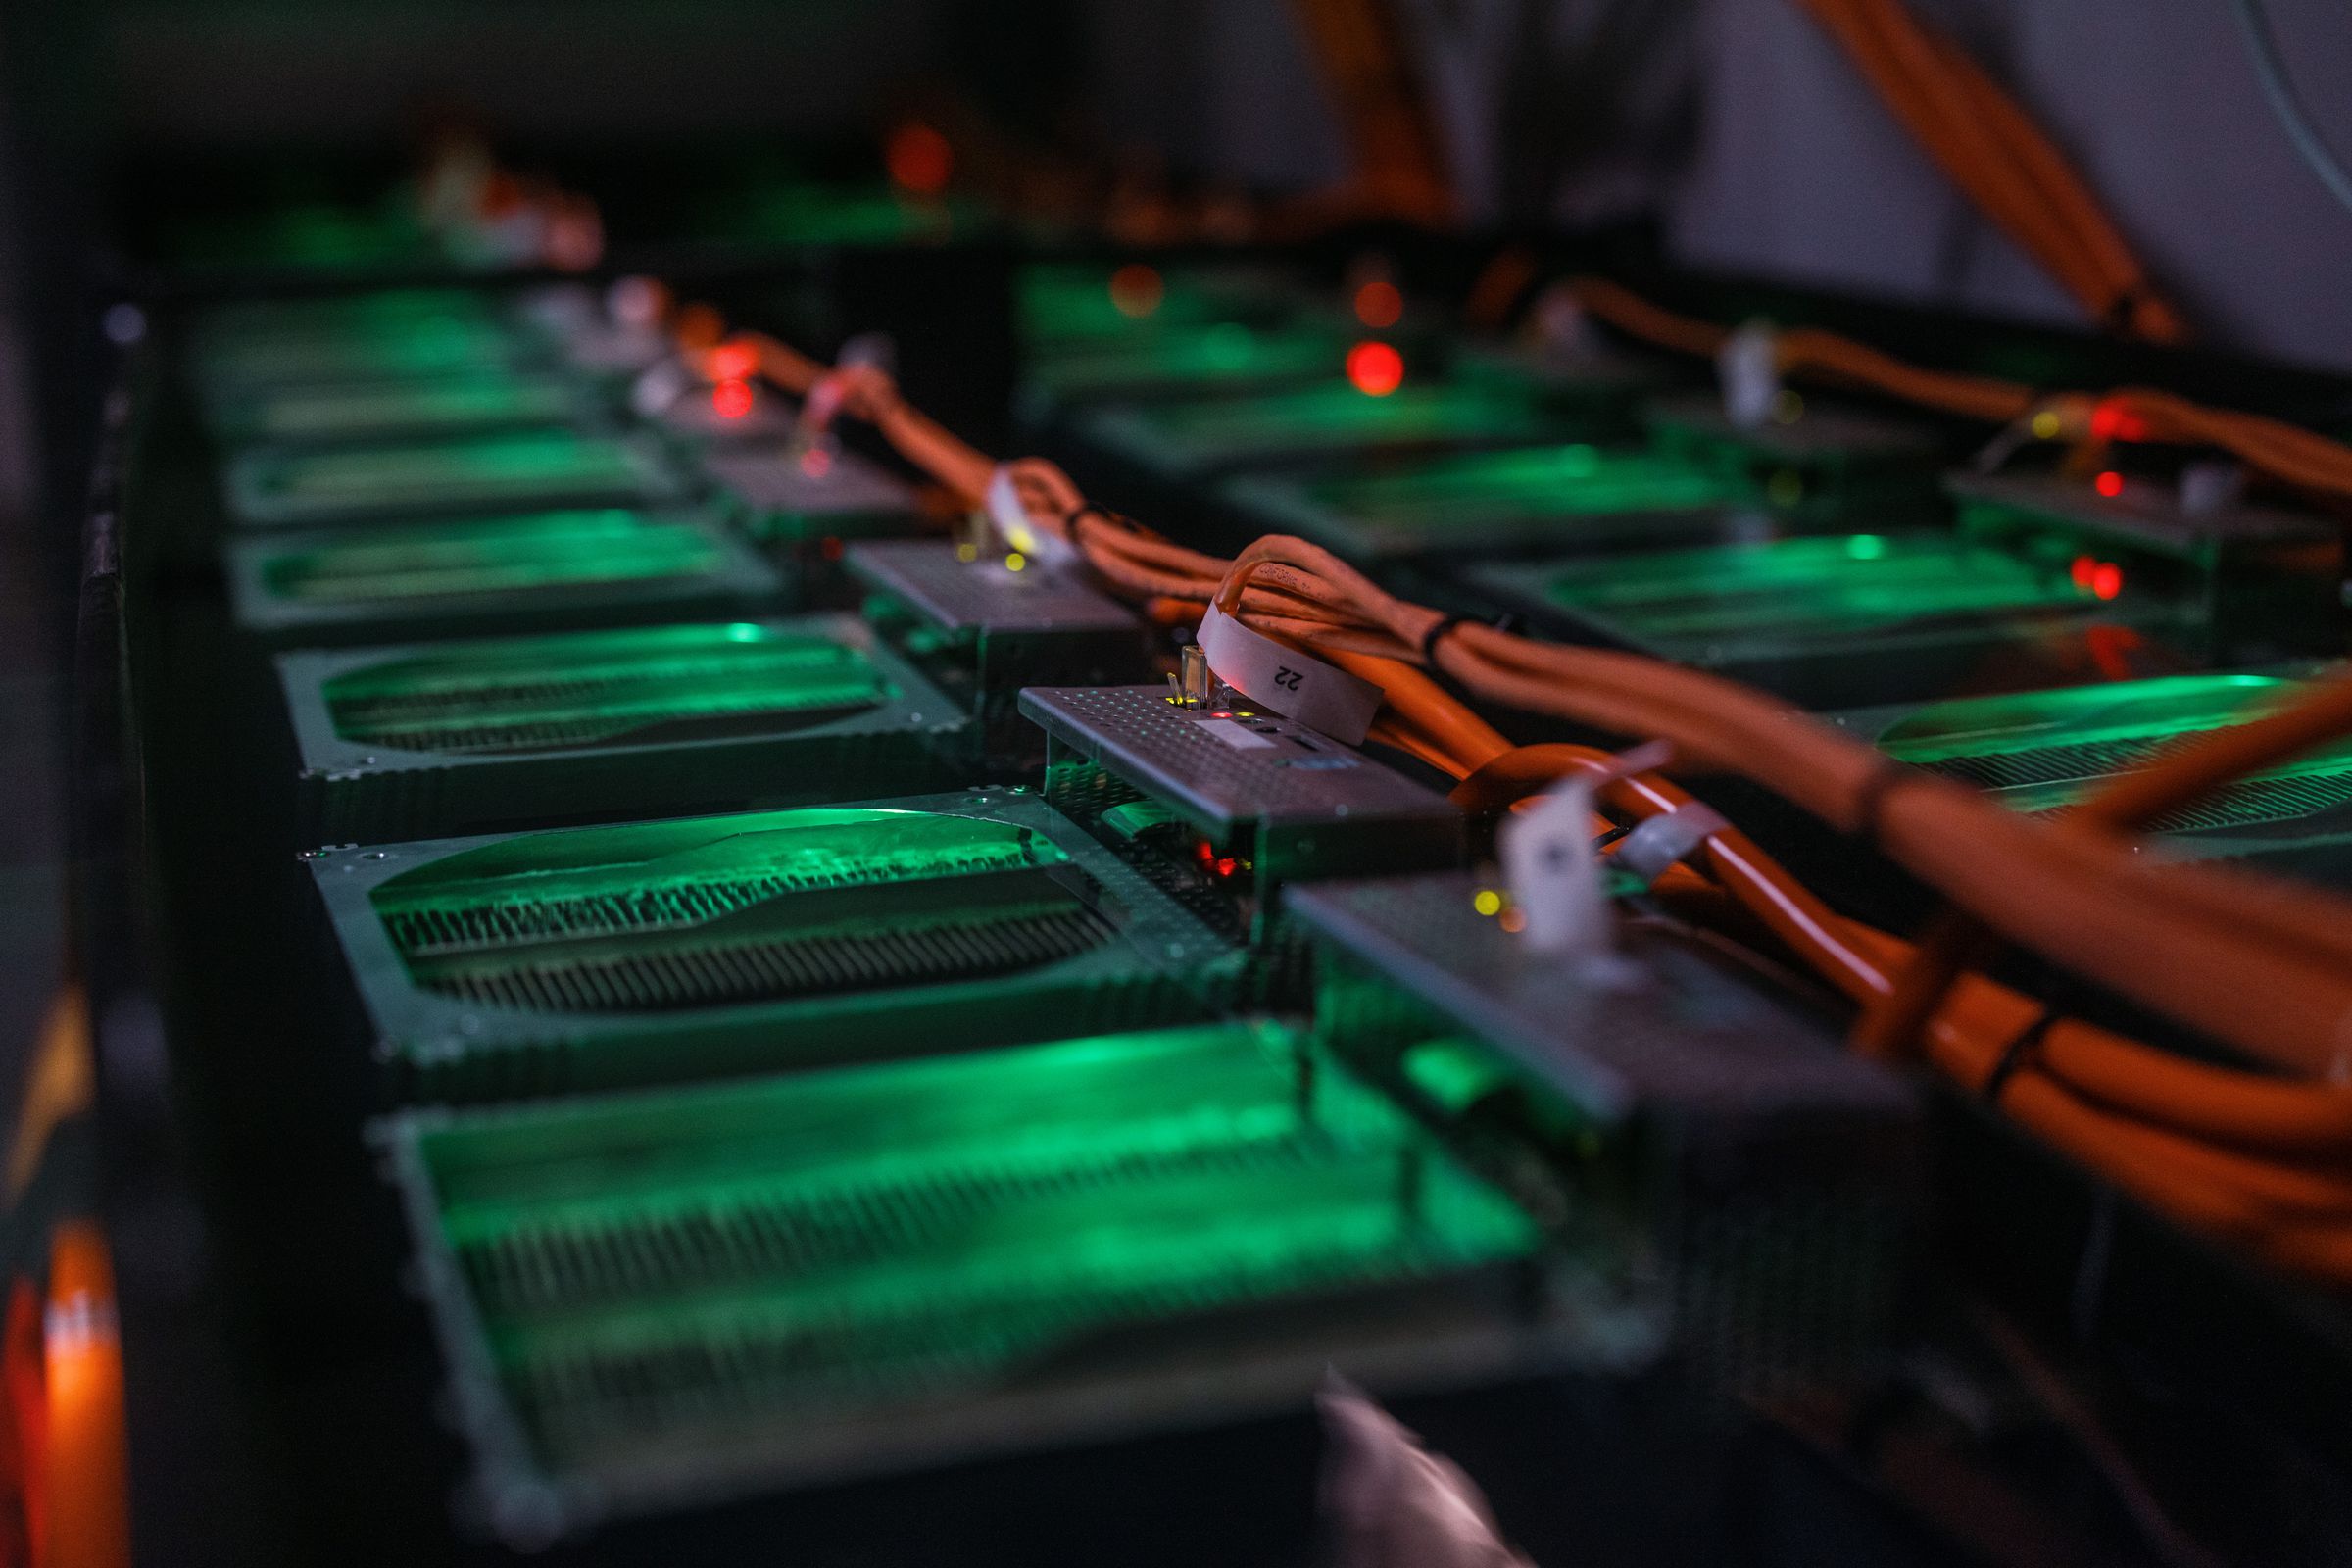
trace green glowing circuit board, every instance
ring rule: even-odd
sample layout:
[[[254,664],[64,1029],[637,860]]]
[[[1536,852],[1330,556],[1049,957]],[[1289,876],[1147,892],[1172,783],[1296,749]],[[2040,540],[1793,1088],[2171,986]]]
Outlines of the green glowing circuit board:
[[[1182,1021],[1230,979],[1240,960],[1201,925],[1042,802],[1016,792],[976,791],[863,808],[808,808],[318,853],[311,865],[401,1090],[440,1099],[672,1080],[777,1065],[822,1065],[865,1055],[936,1053],[1033,1037],[1043,1030]]]
[[[218,397],[265,387],[401,379],[467,373],[514,362],[522,342],[515,326],[484,296],[457,290],[417,289],[309,301],[260,302],[224,307],[207,315],[192,328],[192,366],[199,385]]]
[[[1230,481],[1226,494],[1255,521],[1269,530],[1298,533],[1359,562],[1427,556],[1524,553],[1548,547],[1604,549],[1688,542],[1740,526],[1728,514],[1745,511],[1749,531],[1771,532],[1756,486],[1712,468],[1649,452],[1607,451],[1585,444],[1556,444],[1491,452],[1449,453],[1301,475],[1252,475]]]
[[[266,637],[326,644],[391,640],[463,628],[493,630],[651,619],[666,614],[728,613],[771,600],[778,586],[773,569],[705,515],[612,508],[376,525],[364,529],[287,530],[231,541],[224,554],[240,625]]]
[[[1899,760],[1995,792],[2021,810],[2045,813],[2062,809],[2108,779],[2139,767],[2170,745],[2251,718],[2294,690],[2294,680],[2267,673],[2191,675],[1839,714],[1838,721]],[[2155,833],[2294,842],[2303,849],[2315,831],[2352,837],[2352,746],[2335,744],[2231,784],[2150,824]],[[2335,857],[2352,867],[2352,855]]]
[[[1329,1364],[1362,1377],[1409,1344],[1422,1357],[1520,1338],[1525,1320],[1494,1286],[1535,1250],[1532,1225],[1343,1074],[1310,1068],[1287,1033],[1249,1023],[1075,1039],[992,1053],[514,1112],[405,1119],[382,1132],[428,1267],[429,1290],[490,1507],[519,1489],[565,1529],[601,1512],[658,1504],[670,1492],[921,1465],[986,1446],[1115,1434],[1248,1403],[1299,1404]]]
[[[1531,443],[1555,433],[1539,404],[1525,396],[1489,386],[1409,383],[1384,396],[1369,395],[1336,376],[1328,385],[1280,391],[1107,405],[1075,420],[1080,437],[1159,475],[1170,477],[1200,477],[1248,466],[1362,454]]]
[[[427,437],[519,427],[560,425],[586,413],[579,389],[556,375],[478,368],[430,377],[275,387],[217,399],[208,411],[216,432],[232,441],[293,444]]]
[[[308,449],[257,448],[234,459],[226,467],[226,500],[233,520],[247,527],[315,526],[436,513],[540,507],[640,504],[675,499],[684,486],[654,445],[642,438],[546,426],[465,438]]]
[[[951,756],[969,724],[961,711],[849,615],[667,625],[281,656],[278,664],[301,755],[308,843],[372,842],[631,813],[858,799],[897,790],[947,788],[959,781]]]
[[[2007,552],[1950,534],[1917,531],[1767,540],[1585,560],[1549,559],[1468,567],[1460,575],[1479,594],[1546,625],[1731,674],[1811,705],[1832,707],[2127,677],[2189,663],[2163,635],[2193,623],[2193,606],[2120,585],[2110,598],[2075,578],[2064,560],[2041,552]]]

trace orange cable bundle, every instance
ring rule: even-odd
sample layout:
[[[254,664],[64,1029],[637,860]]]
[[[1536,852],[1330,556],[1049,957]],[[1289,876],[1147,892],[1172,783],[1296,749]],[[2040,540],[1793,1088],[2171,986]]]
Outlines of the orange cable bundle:
[[[1660,880],[1661,896],[1743,911],[1873,1017],[1908,992],[1925,1058],[2066,1152],[2185,1222],[2232,1239],[2284,1268],[2352,1284],[2352,1093],[2338,1081],[2352,1051],[2352,911],[2336,897],[2224,868],[2152,864],[2125,830],[2151,813],[2352,726],[2352,679],[2317,686],[2280,712],[2186,748],[2116,785],[2074,823],[2051,826],[2019,816],[1968,787],[1901,766],[1761,693],[1642,656],[1538,644],[1396,599],[1314,545],[1283,537],[1262,538],[1230,563],[1187,549],[1087,502],[1055,466],[1029,458],[1004,466],[1034,525],[1064,537],[1105,583],[1174,625],[1210,604],[1377,682],[1388,696],[1374,737],[1459,778],[1465,808],[1495,808],[1574,768],[1599,768],[1605,756],[1582,747],[1514,748],[1413,664],[1437,666],[1477,697],[1624,734],[1670,739],[1688,763],[1740,772],[1842,830],[1862,833],[1965,912],[1921,949],[1835,913],[1735,828],[1708,835],[1701,858]],[[1978,927],[2034,950],[2239,1051],[2258,1067],[2209,1066],[2067,1017],[1970,970]],[[907,407],[885,375],[860,366],[846,403],[948,487],[977,497],[998,466]],[[1656,774],[1611,781],[1600,794],[1609,810],[1635,819],[1674,809],[1690,797]],[[1696,352],[1721,330],[1605,293],[1603,315],[1640,320]],[[2133,415],[2156,422],[2172,412],[2159,402]]]
[[[1959,187],[2098,320],[2121,334],[2172,344],[2188,336],[2177,312],[2156,292],[2141,266],[2089,188],[2023,110],[1951,41],[1921,24],[1897,0],[1798,0],[1846,52],[1886,104]]]

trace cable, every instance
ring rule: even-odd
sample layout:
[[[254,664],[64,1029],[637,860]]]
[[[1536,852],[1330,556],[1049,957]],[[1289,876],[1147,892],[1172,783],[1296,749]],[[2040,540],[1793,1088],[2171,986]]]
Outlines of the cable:
[[[2262,0],[2231,0],[2251,62],[2271,109],[2293,148],[2311,172],[2342,206],[2352,210],[2352,172],[2348,172],[2318,130],[2290,78]]]

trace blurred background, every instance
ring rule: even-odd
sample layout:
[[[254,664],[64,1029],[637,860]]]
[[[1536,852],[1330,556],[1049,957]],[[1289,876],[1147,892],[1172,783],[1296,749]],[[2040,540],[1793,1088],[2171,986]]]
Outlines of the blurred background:
[[[108,348],[139,332],[138,300],[270,249],[400,270],[393,193],[460,136],[601,208],[606,259],[692,268],[775,221],[764,195],[807,173],[936,190],[918,126],[1050,197],[1057,179],[1114,191],[1181,190],[1204,207],[1314,197],[1356,181],[1378,113],[1345,100],[1312,3],[1213,0],[54,0],[0,9],[0,1093],[22,1113],[41,1046],[82,1026],[56,1003],[64,961],[75,583],[107,387]],[[1447,224],[1494,235],[1605,234],[1665,265],[2075,331],[2100,325],[1936,166],[1819,24],[1791,0],[1395,0],[1387,6],[1405,79],[1392,84],[1430,129]],[[2229,0],[1911,0],[2020,101],[2072,162],[2208,350],[2352,372],[2352,217],[2292,144]],[[2341,0],[2271,0],[2266,12],[2290,90],[2324,141],[2352,148],[2352,20]]]

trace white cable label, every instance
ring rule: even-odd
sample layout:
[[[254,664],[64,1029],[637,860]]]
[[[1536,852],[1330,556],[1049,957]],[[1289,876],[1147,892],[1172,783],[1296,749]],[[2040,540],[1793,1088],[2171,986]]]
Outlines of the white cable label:
[[[1717,353],[1717,369],[1726,417],[1736,427],[1752,430],[1767,423],[1782,388],[1776,333],[1769,324],[1753,320],[1730,334]]]
[[[1211,604],[1202,617],[1197,638],[1215,676],[1252,701],[1344,744],[1361,745],[1383,701],[1382,688],[1251,630]]]
[[[1046,565],[1062,566],[1077,561],[1077,550],[1067,541],[1033,525],[1007,466],[1001,465],[996,468],[984,497],[984,505],[993,526],[1012,549]]]
[[[1605,965],[1614,950],[1612,917],[1598,858],[1593,851],[1594,783],[1591,776],[1579,772],[1551,789],[1528,809],[1508,815],[1498,831],[1497,851],[1513,906],[1524,915],[1523,941],[1534,951],[1557,956],[1580,967]]]
[[[632,386],[629,396],[630,407],[641,416],[651,417],[665,412],[683,396],[696,379],[690,367],[679,357],[671,357],[659,362],[643,371]]]

